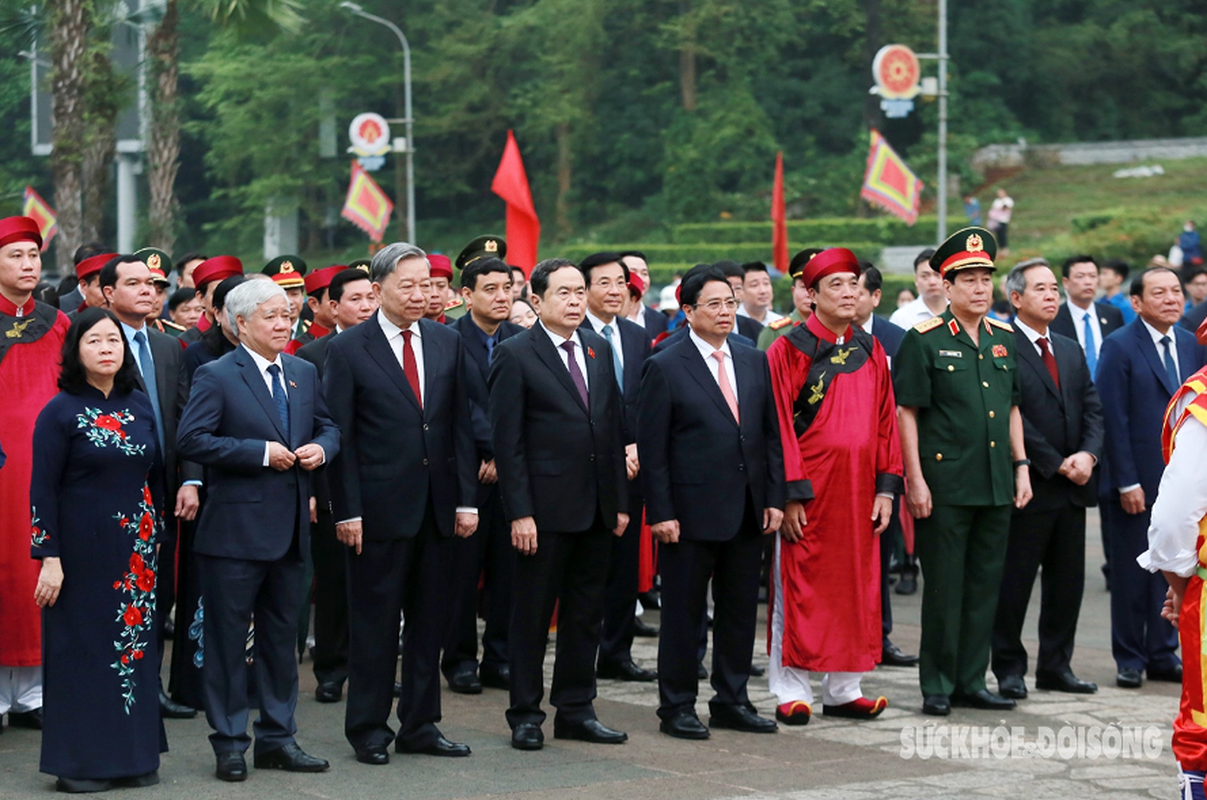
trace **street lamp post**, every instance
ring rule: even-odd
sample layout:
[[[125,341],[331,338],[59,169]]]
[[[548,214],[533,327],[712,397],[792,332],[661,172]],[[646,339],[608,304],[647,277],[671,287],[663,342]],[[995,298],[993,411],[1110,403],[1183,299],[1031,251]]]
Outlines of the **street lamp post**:
[[[404,57],[404,105],[403,122],[405,126],[406,145],[405,150],[406,172],[406,211],[407,241],[415,244],[415,219],[413,158],[414,148],[412,134],[413,130],[411,60],[409,44],[401,29],[391,21],[367,12],[358,4],[349,0],[344,0],[339,6],[351,13],[389,28],[398,37]]]

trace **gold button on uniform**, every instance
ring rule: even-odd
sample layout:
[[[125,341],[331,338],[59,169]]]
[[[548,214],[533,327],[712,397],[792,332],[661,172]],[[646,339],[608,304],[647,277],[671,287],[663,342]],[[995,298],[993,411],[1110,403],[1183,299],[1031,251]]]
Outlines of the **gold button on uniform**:
[[[985,388],[989,388],[990,384],[986,381],[982,381],[984,389]]]
[[[984,357],[983,354],[978,354],[978,358],[979,360],[983,360]]]
[[[940,461],[944,458],[943,457],[942,453],[937,453],[935,457],[936,461]]]
[[[989,418],[995,418],[995,411],[991,410],[988,413]]]
[[[996,442],[994,441],[990,441],[990,447],[993,448],[996,446]]]
[[[954,371],[954,366],[949,364],[947,368],[949,372],[950,371]]]

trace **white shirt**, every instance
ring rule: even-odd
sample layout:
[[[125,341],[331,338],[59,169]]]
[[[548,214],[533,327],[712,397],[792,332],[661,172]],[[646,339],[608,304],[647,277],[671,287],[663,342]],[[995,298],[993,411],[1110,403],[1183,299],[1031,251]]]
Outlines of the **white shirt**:
[[[1010,223],[1015,200],[1007,196],[1008,197],[999,197],[994,200],[991,206],[990,218],[1005,224]]]
[[[1084,352],[1086,351],[1085,330],[1085,318],[1089,318],[1094,337],[1094,354],[1096,359],[1100,353],[1103,337],[1102,331],[1095,304],[1091,302],[1089,309],[1083,309],[1074,304],[1071,300],[1066,300],[1066,304],[1069,310],[1078,341]]]
[[[720,381],[718,369],[720,365],[717,359],[712,356],[713,352],[723,352],[726,356],[723,360],[727,378],[735,396],[735,403],[737,402],[738,390],[731,351],[727,340],[723,342],[721,348],[715,348],[700,337],[692,330],[689,334],[690,339],[700,352],[713,378],[720,386]]]
[[[1165,347],[1160,340],[1168,335],[1169,341],[1169,350],[1175,365],[1177,368],[1180,381],[1188,377],[1183,375],[1178,358],[1177,343],[1175,328],[1171,326],[1167,333],[1163,334],[1146,321],[1140,318],[1144,326],[1151,337],[1157,352],[1158,359],[1164,366],[1165,360]]]
[[[378,321],[394,354],[405,374],[404,357],[404,344],[403,329],[393,324],[385,315],[381,309],[377,313]],[[411,344],[416,362],[420,392],[419,400],[421,405],[426,388],[421,327],[417,322],[411,324],[406,330],[412,331]]]
[[[760,321],[762,325],[767,326],[784,317],[784,315],[778,313],[768,307],[765,312],[764,318]],[[740,303],[736,313],[744,317],[753,318],[747,309],[744,303]]]
[[[624,367],[624,354],[621,342],[621,336],[620,327],[618,323],[619,317],[614,318],[611,323],[605,323],[589,311],[587,311],[586,316],[594,331],[606,340],[607,338],[602,330],[606,325],[610,325],[612,329],[612,345],[621,366]]]
[[[537,324],[547,333],[564,365],[569,372],[569,355],[562,346],[565,342],[570,341],[575,343],[573,350],[575,359],[589,393],[590,389],[586,365],[586,354],[576,330],[569,338],[565,338],[551,331],[538,321]]]
[[[280,371],[280,380],[287,399],[288,395],[288,381],[286,380],[282,357],[278,354],[275,360],[271,362],[245,345],[239,345],[251,356],[267,387],[270,397],[274,395],[274,381],[268,370],[269,366],[276,365]],[[271,442],[266,441],[262,466],[270,467],[270,448]]]
[[[1207,427],[1196,418],[1190,418],[1183,425],[1176,437],[1176,445],[1160,481],[1157,498],[1152,508],[1148,536],[1149,549],[1137,557],[1137,564],[1151,572],[1168,571],[1189,578],[1199,565],[1195,547],[1200,522],[1207,513],[1207,481],[1203,477],[1201,465],[1202,455],[1207,449]],[[1177,420],[1196,395],[1188,394],[1177,403],[1173,418]]]
[[[646,328],[645,310],[646,306],[642,303],[638,303],[637,309],[634,316],[627,318],[644,329]]]
[[[153,371],[154,367],[153,358],[150,354],[150,337],[145,324],[142,328],[136,329],[123,322],[119,322],[127,340],[130,344],[132,353],[141,374],[145,376],[149,369]],[[135,340],[135,336],[141,331],[146,341],[146,350],[148,354],[150,363],[146,364],[142,363],[142,349]]]
[[[1043,354],[1037,342],[1040,337],[1047,337],[1048,348],[1049,352],[1054,353],[1054,346],[1050,335],[1050,331],[1039,332],[1031,328],[1024,323],[1016,316],[1013,322],[1016,327],[1023,332],[1033,347],[1036,353],[1042,357]]]
[[[938,316],[927,306],[923,297],[919,297],[899,308],[891,315],[889,321],[908,331],[912,327],[933,317]]]

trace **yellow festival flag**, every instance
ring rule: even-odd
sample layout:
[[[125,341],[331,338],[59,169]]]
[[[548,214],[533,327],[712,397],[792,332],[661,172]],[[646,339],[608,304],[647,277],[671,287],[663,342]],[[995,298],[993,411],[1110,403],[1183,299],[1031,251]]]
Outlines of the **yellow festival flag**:
[[[352,172],[345,203],[341,215],[368,234],[373,242],[381,242],[394,207],[388,196],[362,167],[355,160],[352,164]]]
[[[57,218],[54,211],[44,199],[30,186],[26,186],[23,195],[23,216],[32,218],[38,225],[43,240],[42,251],[46,250],[57,231]]]
[[[916,222],[923,184],[906,165],[877,130],[871,129],[871,143],[861,197],[869,202],[899,217],[911,226]]]

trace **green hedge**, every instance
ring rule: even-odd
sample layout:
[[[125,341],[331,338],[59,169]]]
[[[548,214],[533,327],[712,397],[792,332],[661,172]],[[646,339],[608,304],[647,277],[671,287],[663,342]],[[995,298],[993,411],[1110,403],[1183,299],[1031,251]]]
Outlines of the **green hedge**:
[[[704,262],[713,263],[723,260],[732,260],[741,263],[758,260],[770,263],[772,256],[770,238],[765,242],[663,244],[641,243],[619,244],[578,244],[561,246],[557,250],[557,255],[577,262],[591,254],[603,251],[621,252],[635,250],[645,253],[652,269],[665,265],[693,265]],[[836,242],[831,246],[841,246],[852,250],[857,256],[874,261],[879,259],[883,245],[873,241],[848,241]]]
[[[922,216],[913,227],[894,217],[854,218],[823,218],[789,221],[787,225],[789,242],[794,250],[812,246],[833,246],[840,242],[868,242],[888,245],[929,244],[936,240],[937,216]],[[671,234],[672,241],[678,244],[710,244],[764,241],[770,243],[773,225],[768,222],[724,222],[684,224],[673,226]],[[954,231],[966,226],[968,221],[962,217],[948,217],[948,230]]]

